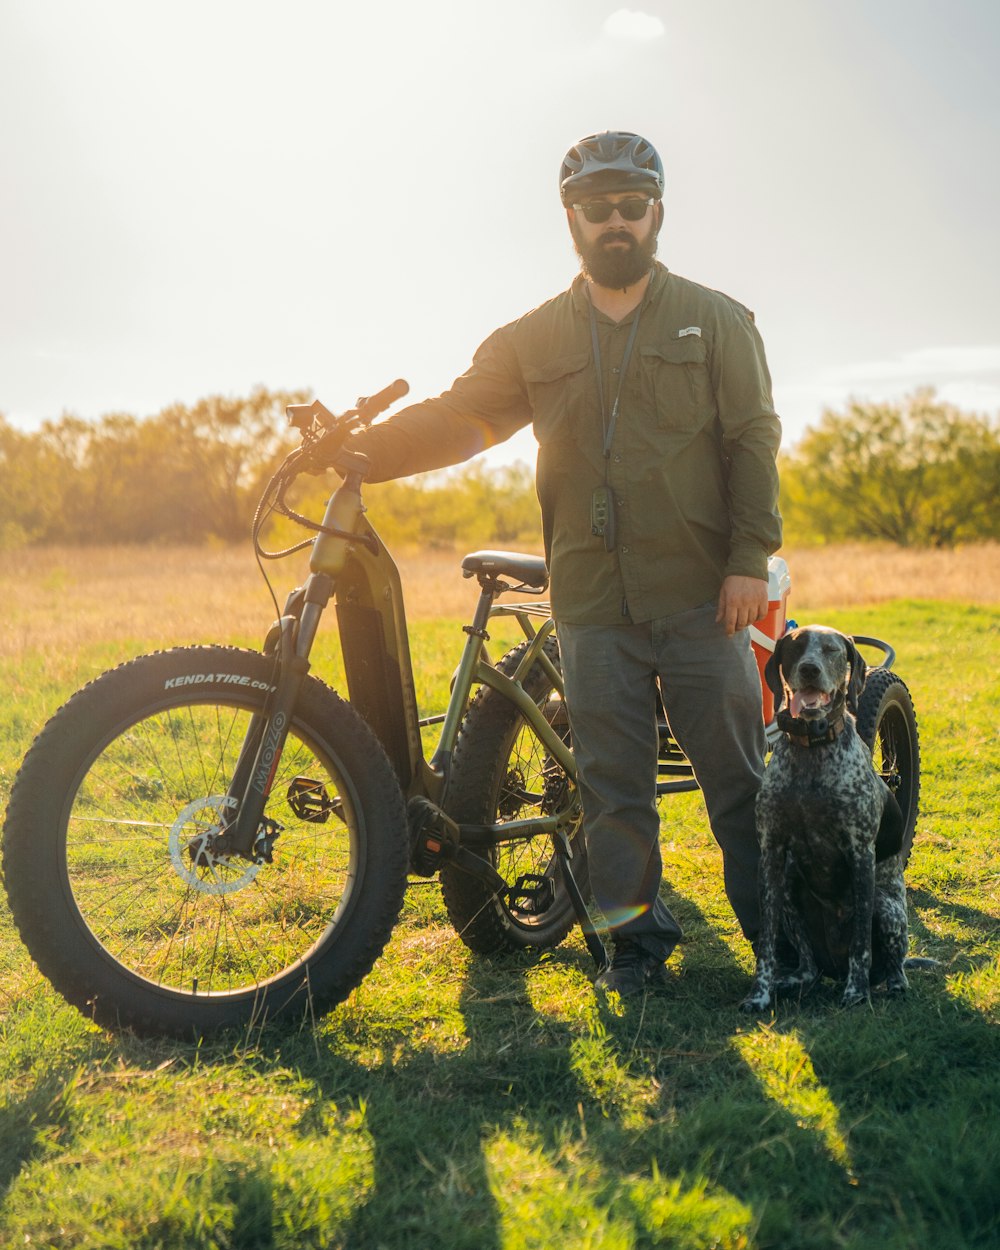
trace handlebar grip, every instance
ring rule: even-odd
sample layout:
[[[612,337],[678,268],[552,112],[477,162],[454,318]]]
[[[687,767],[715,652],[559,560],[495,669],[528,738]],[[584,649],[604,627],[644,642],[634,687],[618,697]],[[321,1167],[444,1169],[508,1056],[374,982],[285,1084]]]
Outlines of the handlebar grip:
[[[371,397],[362,397],[357,400],[356,407],[358,414],[365,423],[369,423],[398,399],[406,395],[409,391],[409,385],[404,379],[398,379]]]

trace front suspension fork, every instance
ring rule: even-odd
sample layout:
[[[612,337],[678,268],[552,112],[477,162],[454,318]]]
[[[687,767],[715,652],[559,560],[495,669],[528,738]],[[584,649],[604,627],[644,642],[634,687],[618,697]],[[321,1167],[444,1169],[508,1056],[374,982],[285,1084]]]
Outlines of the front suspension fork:
[[[321,615],[333,592],[333,580],[325,574],[312,574],[307,580],[304,591],[294,591],[286,605],[286,612],[272,629],[265,644],[264,654],[276,654],[277,679],[268,696],[264,711],[253,716],[244,739],[229,788],[228,797],[235,802],[236,816],[223,835],[226,851],[250,859],[257,858],[256,847],[264,818],[264,811],[287,738],[293,713],[299,698],[303,682],[310,669],[309,656]]]

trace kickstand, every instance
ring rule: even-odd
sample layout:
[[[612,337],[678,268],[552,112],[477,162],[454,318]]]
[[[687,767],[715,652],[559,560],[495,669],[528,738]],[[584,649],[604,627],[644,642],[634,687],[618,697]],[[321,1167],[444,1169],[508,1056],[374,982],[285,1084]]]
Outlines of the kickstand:
[[[557,853],[564,881],[578,919],[588,949],[599,971],[603,971],[609,964],[610,960],[605,946],[593,925],[585,901],[570,867],[572,853],[567,834],[560,829],[555,836]]]

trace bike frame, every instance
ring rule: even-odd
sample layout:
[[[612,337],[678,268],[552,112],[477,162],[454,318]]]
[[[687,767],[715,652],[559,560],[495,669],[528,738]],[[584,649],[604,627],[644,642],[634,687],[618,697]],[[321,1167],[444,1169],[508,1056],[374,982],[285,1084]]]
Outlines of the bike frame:
[[[562,695],[562,677],[543,649],[554,627],[545,603],[496,607],[496,597],[511,588],[495,575],[479,574],[481,592],[472,623],[464,628],[467,635],[445,715],[421,720],[416,699],[401,581],[395,562],[366,518],[360,495],[363,469],[350,472],[328,503],[321,533],[313,544],[308,580],[289,595],[284,612],[269,633],[264,650],[278,660],[276,680],[266,711],[250,725],[229,792],[239,803],[238,817],[225,836],[231,851],[251,856],[259,842],[263,810],[299,691],[310,666],[309,657],[323,611],[334,599],[349,701],[373,729],[394,768],[416,824],[447,834],[457,852],[463,838],[487,846],[547,833],[570,854],[566,839],[559,837],[566,823],[566,813],[482,826],[454,826],[444,811],[452,755],[474,685],[488,685],[514,704],[545,747],[573,780],[577,774],[572,752],[521,684],[533,665],[541,663],[554,688]],[[509,676],[493,665],[486,649],[488,619],[497,614],[513,615],[529,643],[515,673]],[[424,757],[421,729],[441,722],[440,742],[429,761]],[[462,866],[493,878],[493,869],[483,861],[481,870],[459,854]],[[543,618],[537,629],[531,618]]]

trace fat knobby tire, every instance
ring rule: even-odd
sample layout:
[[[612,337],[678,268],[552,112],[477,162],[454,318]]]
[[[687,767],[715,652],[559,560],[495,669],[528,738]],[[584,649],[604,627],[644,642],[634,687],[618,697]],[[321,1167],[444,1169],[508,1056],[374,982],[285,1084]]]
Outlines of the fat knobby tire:
[[[859,701],[857,731],[872,753],[875,768],[886,780],[900,805],[904,822],[901,856],[904,867],[910,856],[918,814],[920,787],[920,755],[917,719],[908,689],[902,679],[890,670],[874,669],[869,672]]]
[[[66,999],[105,1027],[128,1027],[141,1034],[200,1037],[219,1030],[320,1014],[345,998],[365,976],[387,942],[402,904],[409,860],[405,810],[397,779],[378,741],[355,711],[315,677],[306,678],[293,720],[283,763],[294,745],[306,776],[280,776],[264,815],[275,815],[268,862],[198,860],[194,833],[211,826],[211,813],[224,804],[229,778],[221,766],[238,746],[225,739],[226,725],[247,723],[274,684],[274,661],[256,652],[221,647],[191,647],[144,656],[103,675],[76,694],[53,717],[27,754],[13,788],[4,829],[3,864],[8,896],[18,929],[38,967]],[[218,741],[217,770],[198,744]],[[216,925],[215,950],[208,950],[203,918]],[[169,749],[146,741],[166,727]]]
[[[567,808],[573,800],[574,786],[552,755],[548,756],[514,704],[497,691],[483,685],[471,703],[457,743],[449,785],[447,806],[449,815],[459,823],[485,824]],[[463,942],[477,954],[492,955],[529,948],[544,949],[560,943],[577,919],[558,867],[551,840],[543,836],[527,841],[504,844],[486,853],[492,864],[512,887],[523,872],[548,878],[554,892],[551,903],[535,912],[512,905],[482,880],[450,864],[442,868],[440,875],[443,895],[450,920]],[[551,678],[537,662],[522,681],[525,690],[539,706],[546,706],[563,722],[562,735],[568,738],[565,708],[560,699],[553,699]],[[589,888],[584,840],[579,822],[571,839],[573,873],[585,896]],[[498,664],[500,671],[512,676],[529,644],[525,642],[512,649]],[[546,654],[558,668],[558,642],[551,637],[545,644]]]

